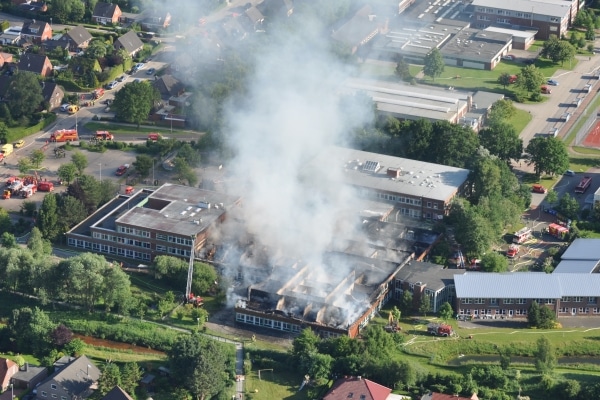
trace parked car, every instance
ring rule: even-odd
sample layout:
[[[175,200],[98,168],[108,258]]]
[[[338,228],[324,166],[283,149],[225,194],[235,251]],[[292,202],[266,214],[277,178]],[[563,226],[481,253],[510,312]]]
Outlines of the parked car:
[[[129,168],[129,164],[125,164],[118,167],[115,173],[118,176],[122,176]]]
[[[548,85],[557,86],[559,85],[559,82],[558,81],[553,79],[549,79],[547,82]]]
[[[547,189],[543,186],[539,184],[534,184],[532,187],[532,191],[536,193],[540,193],[544,194],[547,193]]]
[[[507,60],[513,61],[517,58],[514,55],[508,54],[504,56],[503,55],[502,59]]]
[[[547,86],[542,86],[541,89],[541,93],[546,94],[551,94],[552,92],[552,90]]]
[[[106,89],[111,90],[115,88],[118,84],[118,82],[116,81],[112,81],[110,82],[106,85]]]
[[[155,68],[150,68],[146,73],[147,75],[151,75],[155,73]]]
[[[138,71],[144,69],[145,65],[144,63],[138,63],[134,66],[134,70]]]
[[[576,173],[572,170],[567,170],[566,172],[565,170],[565,175],[570,176],[575,176]]]
[[[123,82],[126,78],[126,77],[127,76],[123,75],[119,77],[115,80],[119,82]]]
[[[68,103],[64,103],[66,104],[62,104],[60,108],[60,111],[66,112],[68,108],[71,105]]]
[[[16,148],[20,148],[24,146],[25,143],[23,139],[21,139],[14,143],[14,147]]]

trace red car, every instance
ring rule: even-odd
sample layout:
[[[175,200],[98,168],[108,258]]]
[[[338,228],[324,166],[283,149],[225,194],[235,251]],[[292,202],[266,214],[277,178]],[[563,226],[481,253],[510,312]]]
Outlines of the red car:
[[[116,173],[114,173],[118,176],[122,176],[128,170],[129,166],[129,164],[124,164],[117,168]]]

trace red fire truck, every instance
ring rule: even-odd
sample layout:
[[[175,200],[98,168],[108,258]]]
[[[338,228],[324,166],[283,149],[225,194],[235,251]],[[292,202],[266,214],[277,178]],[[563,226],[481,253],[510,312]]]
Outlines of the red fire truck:
[[[567,227],[557,224],[553,223],[548,225],[548,234],[549,234],[562,240],[564,240],[566,236],[569,232],[569,230]]]
[[[573,192],[582,194],[583,193],[590,187],[592,181],[592,177],[590,176],[584,176],[579,183]]]
[[[522,243],[526,241],[530,238],[532,233],[530,228],[526,227],[525,227],[517,231],[513,236],[513,243],[517,243],[518,244]]]

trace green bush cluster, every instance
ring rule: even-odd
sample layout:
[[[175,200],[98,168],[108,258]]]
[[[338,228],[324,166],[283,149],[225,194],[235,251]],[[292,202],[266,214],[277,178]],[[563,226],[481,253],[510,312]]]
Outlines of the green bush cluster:
[[[147,347],[164,351],[169,350],[177,338],[182,333],[171,330],[149,323],[130,319],[125,322],[119,322],[111,324],[100,321],[74,320],[72,319],[64,322],[73,332],[88,336],[96,337]]]

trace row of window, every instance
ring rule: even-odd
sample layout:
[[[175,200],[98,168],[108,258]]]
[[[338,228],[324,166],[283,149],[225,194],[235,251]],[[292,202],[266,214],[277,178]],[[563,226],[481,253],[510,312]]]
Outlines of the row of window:
[[[41,393],[42,398],[43,397],[48,397],[47,392],[43,391]],[[55,394],[51,394],[51,397],[53,398],[57,398],[59,397]],[[61,400],[67,400],[67,397],[63,396],[61,396]],[[51,385],[53,386],[53,389],[55,389],[55,385]]]
[[[461,298],[461,304],[487,304],[496,306],[499,305],[499,299],[495,298],[485,299],[487,298]],[[560,302],[584,302],[586,298],[588,304],[597,304],[597,297],[563,297]],[[501,299],[502,304],[526,304],[531,299],[526,299],[522,298],[518,299],[506,298],[508,299]],[[539,304],[556,304],[556,299],[532,299]]]
[[[478,12],[490,14],[494,14],[510,16],[513,15],[519,18],[531,18],[531,14],[527,13],[512,11],[511,10],[497,9],[481,7],[477,7],[476,10]]]
[[[572,315],[581,314],[589,314],[589,310],[591,310],[587,307],[572,308],[566,307],[562,307],[559,309],[559,313],[571,313]],[[600,308],[597,307],[592,309],[593,314],[600,314]]]
[[[510,310],[502,309],[496,309],[492,310],[488,309],[472,309],[474,310],[468,309],[460,309],[459,312],[460,315],[481,316],[504,316],[523,315],[521,316],[527,315],[527,308],[521,309],[508,309]]]
[[[286,331],[296,332],[296,333],[300,332],[300,325],[292,324],[280,321],[249,315],[241,313],[236,313],[236,321],[244,323],[251,324],[264,327]]]
[[[191,247],[192,245],[192,239],[190,238],[185,238],[177,236],[173,236],[162,234],[157,234],[156,236],[156,240],[164,241],[166,242],[179,244],[184,245]]]
[[[144,242],[137,240],[122,237],[118,236],[105,234],[97,232],[93,232],[93,237],[101,240],[110,241],[122,244],[150,249],[151,245],[150,242]]]
[[[117,232],[135,236],[137,236],[149,238],[150,236],[150,232],[145,230],[138,229],[120,225],[118,226],[117,227]]]
[[[107,254],[111,254],[139,260],[149,261],[151,258],[150,254],[145,252],[140,252],[130,249],[126,249],[119,247],[112,246],[104,244],[93,243],[88,241],[78,239],[70,238],[68,240],[68,245],[74,247],[82,248],[90,250]]]

